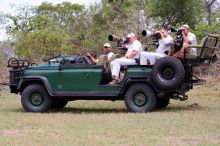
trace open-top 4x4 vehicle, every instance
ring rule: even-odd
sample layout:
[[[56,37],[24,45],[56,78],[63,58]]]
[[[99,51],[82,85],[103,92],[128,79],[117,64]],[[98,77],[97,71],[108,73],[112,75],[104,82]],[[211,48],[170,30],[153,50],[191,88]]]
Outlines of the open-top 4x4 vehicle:
[[[25,60],[11,59],[8,62],[8,66],[12,68],[10,71],[10,84],[9,84],[11,93],[17,93],[21,94],[21,102],[24,109],[30,112],[45,112],[52,108],[63,108],[69,101],[78,100],[124,100],[128,111],[133,112],[150,112],[157,108],[166,108],[170,99],[178,99],[182,101],[186,100],[188,97],[185,93],[194,87],[192,85],[203,83],[203,80],[198,79],[192,74],[193,70],[193,67],[202,64],[209,64],[213,57],[218,39],[218,35],[208,35],[203,41],[202,45],[194,46],[198,48],[198,52],[197,56],[189,56],[185,55],[179,60],[172,57],[165,57],[158,60],[154,66],[146,65],[147,66],[135,65],[122,67],[121,70],[124,76],[120,84],[110,85],[108,83],[111,79],[109,71],[106,68],[106,61],[100,65],[93,65],[87,56],[61,56],[48,60],[43,64],[36,65],[32,64]]]

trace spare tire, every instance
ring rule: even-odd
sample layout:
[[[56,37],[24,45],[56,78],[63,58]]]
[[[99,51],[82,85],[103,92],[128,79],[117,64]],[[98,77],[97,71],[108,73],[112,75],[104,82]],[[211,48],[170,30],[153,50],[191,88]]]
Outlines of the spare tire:
[[[162,90],[171,90],[176,88],[181,85],[183,80],[184,80],[185,74],[185,70],[183,65],[180,61],[175,58],[171,57],[163,57],[157,61],[153,67],[153,72],[152,70],[151,78],[157,87]]]

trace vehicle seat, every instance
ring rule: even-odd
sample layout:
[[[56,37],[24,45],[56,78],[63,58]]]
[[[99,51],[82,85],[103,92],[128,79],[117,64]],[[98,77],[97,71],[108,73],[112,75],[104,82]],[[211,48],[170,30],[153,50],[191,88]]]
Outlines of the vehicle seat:
[[[108,84],[112,79],[110,65],[108,62],[108,56],[106,55],[101,55],[98,59],[97,65],[102,65],[104,66],[104,70],[101,82],[99,83],[102,84]],[[119,54],[113,54],[111,58],[111,61],[115,60],[115,59],[120,57]]]
[[[105,68],[107,72],[111,72],[110,65],[110,63],[108,63],[108,57],[107,59],[106,68]],[[116,60],[114,59],[120,58],[119,54],[113,54],[111,58],[111,61]]]
[[[203,63],[203,62],[208,61],[210,63],[213,58],[215,54],[215,49],[217,49],[218,38],[218,34],[208,34],[207,36],[203,38],[200,45],[189,45],[188,48],[197,48],[197,53],[196,55],[192,54],[185,53],[183,57],[182,55],[181,58],[188,60],[195,60],[195,61]]]
[[[100,55],[98,59],[97,65],[103,65],[105,70],[106,68],[107,70],[108,60],[107,55]]]
[[[97,65],[104,65],[104,67],[106,70],[110,70],[110,64],[108,63],[108,59],[107,55],[100,55],[98,59]],[[111,61],[115,60],[115,59],[120,57],[119,54],[113,54],[111,58]]]

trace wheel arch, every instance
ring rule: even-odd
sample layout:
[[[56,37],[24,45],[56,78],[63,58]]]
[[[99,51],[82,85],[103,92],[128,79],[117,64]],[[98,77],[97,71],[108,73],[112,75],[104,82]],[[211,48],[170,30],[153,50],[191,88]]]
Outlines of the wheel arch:
[[[153,91],[157,93],[158,92],[159,92],[157,88],[151,81],[152,80],[150,80],[145,77],[146,78],[128,78],[125,82],[121,90],[120,95],[125,95],[127,91],[129,88],[130,87],[135,84],[145,84],[152,88]]]
[[[27,76],[29,77],[25,77],[20,80],[17,87],[17,90],[21,92],[29,85],[32,84],[41,84],[46,90],[48,94],[52,96],[52,90],[48,80],[44,77],[40,76]]]

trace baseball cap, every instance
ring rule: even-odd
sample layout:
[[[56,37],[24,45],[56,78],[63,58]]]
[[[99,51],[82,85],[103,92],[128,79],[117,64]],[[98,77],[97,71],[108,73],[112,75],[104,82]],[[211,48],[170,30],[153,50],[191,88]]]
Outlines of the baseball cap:
[[[189,24],[184,24],[183,26],[182,24],[182,28],[188,29],[191,28],[187,25]]]
[[[108,43],[106,43],[105,42],[104,47],[106,47],[110,48],[112,46]]]
[[[134,37],[135,37],[135,34],[131,32],[132,33],[128,33],[127,35],[127,38]]]

